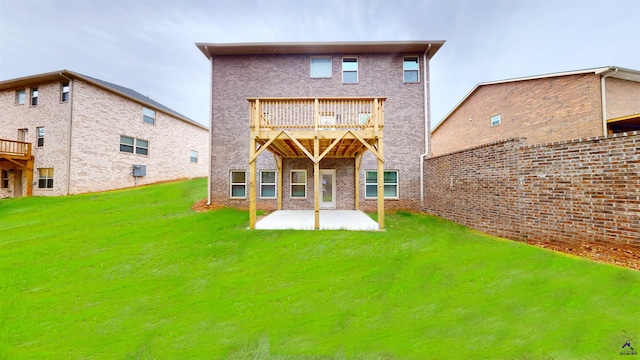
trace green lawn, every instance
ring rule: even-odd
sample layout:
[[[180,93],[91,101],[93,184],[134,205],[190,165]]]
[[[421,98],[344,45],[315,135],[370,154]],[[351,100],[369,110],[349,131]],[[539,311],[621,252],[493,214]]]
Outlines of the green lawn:
[[[603,359],[620,358],[621,347],[628,340],[636,350],[640,350],[640,272],[568,256],[520,243],[498,239],[431,216],[400,212],[387,215],[385,232],[315,231],[247,231],[248,212],[228,209],[196,214],[189,208],[206,194],[206,179],[188,181],[106,193],[54,198],[0,199],[0,359],[173,359],[198,358],[265,359]]]

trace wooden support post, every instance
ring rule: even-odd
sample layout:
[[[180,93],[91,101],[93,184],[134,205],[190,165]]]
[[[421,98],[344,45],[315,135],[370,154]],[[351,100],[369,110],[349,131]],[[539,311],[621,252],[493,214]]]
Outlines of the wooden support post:
[[[381,230],[385,228],[384,219],[384,163],[382,159],[378,159],[377,166],[377,200],[378,210],[377,208],[378,215],[378,219],[379,229]],[[378,152],[382,158],[383,156],[383,139],[378,137]]]
[[[360,162],[362,155],[360,154],[356,154],[355,159],[354,170],[355,168],[354,181],[354,203],[355,201],[354,208],[355,210],[359,210],[359,180],[360,166]]]
[[[26,171],[26,196],[28,197],[33,195],[33,190],[34,168],[34,160],[31,156],[27,162]]]
[[[314,156],[316,159],[314,162],[314,229],[317,230],[320,228],[320,212],[319,208],[320,198],[320,176],[319,161],[317,160],[319,153],[319,141],[318,137],[314,137]]]
[[[257,159],[253,158],[256,150],[256,140],[254,135],[252,133],[250,140],[250,159],[254,160],[250,162],[249,183],[249,201],[250,229],[255,229],[256,219],[256,177]]]
[[[274,154],[277,170],[277,210],[282,210],[283,192],[282,193],[283,187],[283,161],[282,157],[280,157]]]

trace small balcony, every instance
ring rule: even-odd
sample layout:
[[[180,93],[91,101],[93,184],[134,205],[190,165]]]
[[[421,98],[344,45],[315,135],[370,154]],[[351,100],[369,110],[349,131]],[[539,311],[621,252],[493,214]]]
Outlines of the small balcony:
[[[285,158],[319,158],[314,153],[314,140],[318,139],[318,150],[322,158],[351,158],[367,150],[372,150],[371,146],[381,137],[384,126],[384,97],[350,97],[346,98],[249,98],[250,108],[250,127],[252,135],[259,145],[265,145],[276,155]]]
[[[31,159],[32,153],[32,144],[27,142],[18,141],[10,140],[0,139],[0,158],[18,160],[27,160]]]

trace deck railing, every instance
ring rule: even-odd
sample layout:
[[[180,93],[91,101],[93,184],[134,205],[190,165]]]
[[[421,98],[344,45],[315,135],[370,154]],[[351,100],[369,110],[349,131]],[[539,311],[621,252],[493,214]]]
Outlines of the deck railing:
[[[8,157],[18,159],[27,159],[31,157],[32,149],[32,144],[27,142],[18,141],[10,140],[0,139],[0,157]]]
[[[384,125],[384,104],[385,98],[377,97],[373,98],[250,98],[251,124],[251,130],[288,130],[303,129],[312,130],[366,129],[381,129]]]

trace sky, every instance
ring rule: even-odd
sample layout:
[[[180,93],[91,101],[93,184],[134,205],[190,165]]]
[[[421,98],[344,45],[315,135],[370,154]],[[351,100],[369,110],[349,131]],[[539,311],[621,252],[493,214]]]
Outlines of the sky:
[[[209,62],[194,43],[376,41],[441,40],[447,41],[430,61],[431,103],[432,127],[442,120],[478,83],[559,72],[611,66],[640,70],[640,0],[274,0],[0,0],[0,81],[66,69],[133,89],[208,127],[209,117]]]

